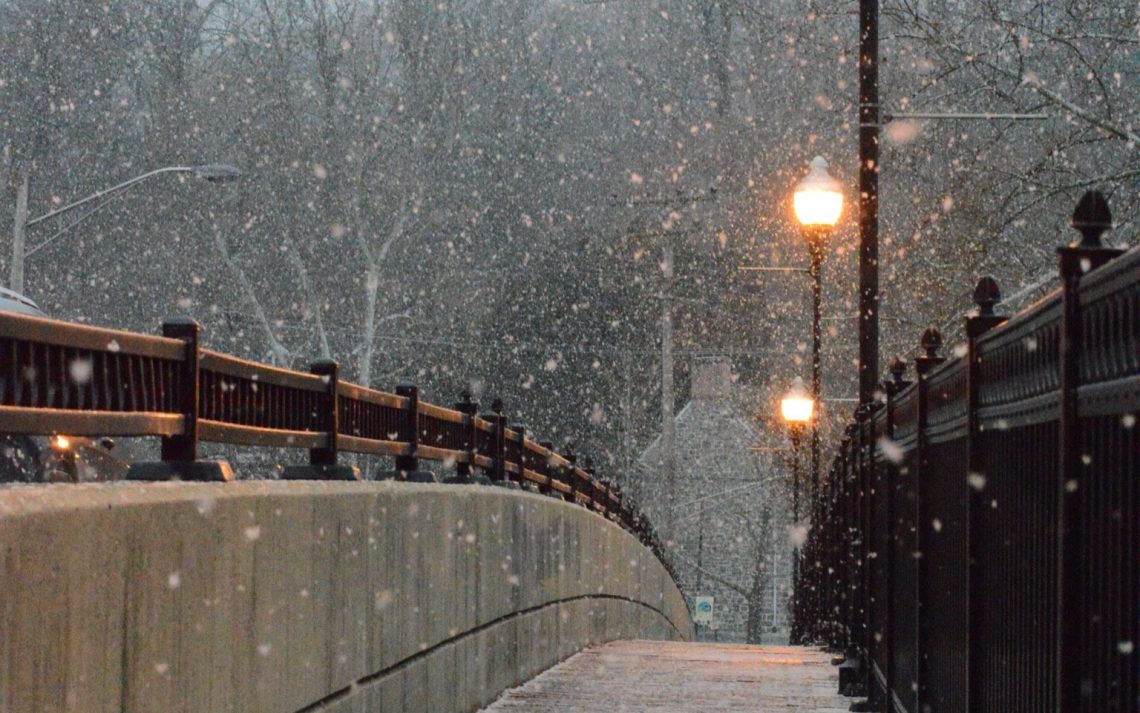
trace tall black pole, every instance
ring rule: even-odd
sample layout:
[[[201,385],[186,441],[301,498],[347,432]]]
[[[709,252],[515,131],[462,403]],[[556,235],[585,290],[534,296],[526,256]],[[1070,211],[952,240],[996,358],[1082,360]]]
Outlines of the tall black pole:
[[[811,426],[810,500],[808,512],[814,528],[818,524],[815,520],[819,513],[820,487],[820,432],[819,423],[821,416],[821,300],[822,294],[821,271],[825,252],[827,229],[817,229],[808,234],[810,257],[810,273],[813,297],[812,346],[812,387],[813,410]],[[814,632],[818,616],[816,601],[820,580],[817,562],[808,558],[806,572],[801,559],[801,580],[806,576],[807,596],[800,604],[801,609],[807,608],[807,616],[801,616],[801,631]]]
[[[859,367],[859,398],[861,403],[868,403],[872,400],[878,378],[878,307],[878,211],[879,131],[880,116],[878,82],[878,0],[860,0],[860,50],[859,73],[860,224]]]
[[[819,422],[821,413],[820,406],[821,380],[821,271],[824,255],[826,235],[824,230],[818,229],[809,232],[807,238],[810,254],[810,274],[813,298],[812,342],[812,388],[813,410],[811,428],[810,512],[814,515],[814,510],[818,501],[820,488],[820,473],[819,469],[820,453]]]
[[[793,514],[794,524],[798,526],[800,515],[800,480],[799,457],[800,433],[801,426],[794,423],[791,427],[792,457],[793,483]]]
[[[800,545],[797,540],[794,544],[793,556],[791,624],[790,631],[790,644],[795,645],[801,644],[803,639],[802,624],[802,575],[800,563]],[[799,454],[800,436],[802,425],[792,423],[790,427],[790,438],[792,446],[793,512],[793,528],[799,529],[800,524],[800,479]]]

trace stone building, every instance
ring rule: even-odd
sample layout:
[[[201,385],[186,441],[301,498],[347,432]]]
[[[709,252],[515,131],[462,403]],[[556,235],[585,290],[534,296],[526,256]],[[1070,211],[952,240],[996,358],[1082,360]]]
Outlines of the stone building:
[[[699,627],[699,638],[772,643],[787,642],[792,553],[789,535],[791,521],[787,467],[777,454],[755,448],[764,439],[737,398],[728,358],[700,356],[693,365],[690,400],[675,417],[675,454],[674,499],[671,509],[665,497],[669,479],[664,471],[664,450],[659,436],[638,459],[638,500],[668,546],[685,595],[692,608],[696,595],[714,597],[714,624]]]

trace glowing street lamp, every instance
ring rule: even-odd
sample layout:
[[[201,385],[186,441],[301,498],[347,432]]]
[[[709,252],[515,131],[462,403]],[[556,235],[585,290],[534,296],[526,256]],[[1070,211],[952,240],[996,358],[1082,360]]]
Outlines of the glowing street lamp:
[[[814,412],[814,401],[807,393],[802,379],[796,376],[790,390],[781,400],[781,415],[793,431],[797,426],[801,428],[811,422]]]
[[[817,156],[809,163],[809,172],[797,185],[794,192],[793,206],[798,222],[805,228],[832,228],[836,225],[841,214],[844,200],[841,184],[828,173],[828,163],[823,157]]]
[[[808,424],[814,421],[814,411],[815,401],[808,395],[802,379],[798,376],[794,379],[790,389],[780,402],[781,415],[787,424],[792,445],[791,459],[792,467],[792,502],[794,527],[800,528],[799,485],[800,480],[799,451],[800,441],[804,430]],[[802,643],[804,637],[802,604],[800,600],[800,559],[799,544],[797,543],[794,550],[793,569],[793,587],[791,643],[796,644]]]
[[[817,156],[809,163],[809,172],[794,188],[793,207],[809,250],[810,260],[809,274],[811,278],[813,298],[812,345],[812,381],[811,398],[808,403],[812,405],[820,400],[821,366],[821,269],[826,254],[827,242],[842,213],[844,198],[841,184],[828,173],[828,164],[824,158]],[[818,513],[820,493],[820,449],[818,416],[813,412],[809,412],[805,421],[811,422],[811,488],[810,493],[811,513],[813,520]],[[818,572],[813,570],[808,577],[812,580],[817,579]],[[802,626],[803,617],[798,619]]]
[[[799,522],[799,446],[804,429],[814,421],[814,400],[808,394],[804,386],[803,380],[798,376],[794,379],[790,389],[780,402],[781,414],[789,429],[789,435],[792,445],[793,477],[793,517]]]
[[[813,299],[812,346],[812,399],[817,403],[820,398],[821,367],[820,362],[821,334],[821,268],[826,253],[827,239],[837,223],[842,211],[844,200],[841,184],[828,173],[828,164],[824,158],[817,156],[810,163],[809,172],[796,186],[794,192],[794,210],[809,248],[810,262],[809,274],[812,282]],[[811,467],[811,493],[813,509],[819,496],[819,464],[820,452],[818,419],[812,418]]]

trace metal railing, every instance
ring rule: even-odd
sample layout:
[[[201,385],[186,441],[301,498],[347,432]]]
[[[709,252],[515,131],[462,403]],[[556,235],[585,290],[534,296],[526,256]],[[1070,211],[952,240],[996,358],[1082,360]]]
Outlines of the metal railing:
[[[512,485],[581,505],[622,526],[651,548],[667,568],[671,566],[651,525],[616,484],[577,464],[575,454],[556,452],[550,443],[535,442],[521,425],[509,426],[497,400],[491,412],[481,414],[468,395],[449,409],[421,401],[416,386],[400,386],[392,394],[341,381],[336,361],[314,362],[309,373],[277,368],[201,348],[199,324],[187,318],[165,322],[162,336],[143,335],[0,311],[0,435],[160,436],[162,462],[132,464],[127,478],[142,480],[231,480],[234,474],[225,462],[198,459],[202,441],[264,447],[309,449],[309,465],[284,468],[285,479],[360,479],[359,469],[338,462],[340,451],[393,457],[395,468],[382,476],[400,480],[431,481],[435,475],[419,469],[420,460],[439,461],[455,471],[445,482]]]
[[[1140,247],[1124,253],[1099,246],[1099,233],[1112,223],[1102,198],[1085,196],[1073,219],[1086,240],[1059,250],[1062,288],[1009,320],[993,313],[1000,298],[995,282],[985,277],[974,294],[979,313],[966,319],[967,348],[948,360],[938,356],[941,339],[934,329],[924,334],[915,383],[905,381],[903,363],[893,365],[884,401],[862,407],[847,430],[833,462],[805,552],[810,573],[799,582],[816,637],[847,655],[841,671],[841,692],[869,697],[865,710],[920,712],[1134,711],[1140,694],[1140,426]],[[1090,200],[1105,215],[1089,221]]]

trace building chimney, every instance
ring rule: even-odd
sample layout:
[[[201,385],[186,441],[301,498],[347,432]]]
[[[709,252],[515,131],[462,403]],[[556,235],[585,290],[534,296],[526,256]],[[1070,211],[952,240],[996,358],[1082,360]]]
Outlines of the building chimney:
[[[691,380],[691,401],[695,403],[725,403],[730,399],[732,381],[731,368],[731,363],[728,357],[718,355],[694,357]]]

